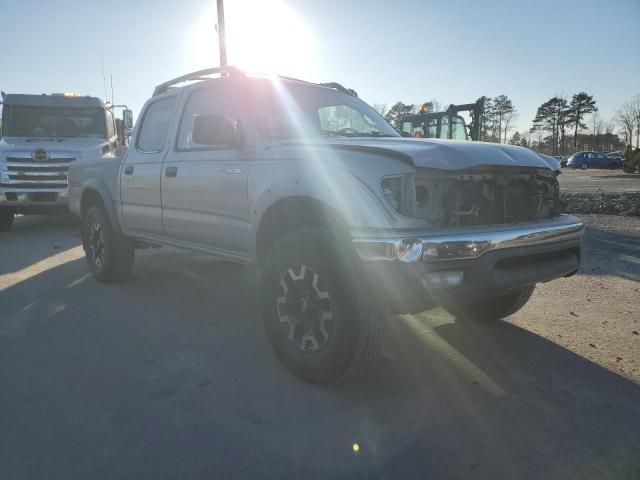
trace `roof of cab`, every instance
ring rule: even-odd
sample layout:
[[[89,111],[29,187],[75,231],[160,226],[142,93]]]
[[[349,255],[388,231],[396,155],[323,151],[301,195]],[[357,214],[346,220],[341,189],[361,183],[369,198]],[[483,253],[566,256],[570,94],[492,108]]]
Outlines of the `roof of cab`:
[[[40,95],[26,94],[6,94],[2,100],[3,104],[7,105],[39,107],[70,107],[89,108],[91,107],[104,108],[103,102],[97,97],[83,96],[69,97],[62,95],[48,95],[44,94]]]
[[[224,78],[241,78],[245,79],[249,77],[244,71],[232,66],[224,66],[205,69],[189,73],[165,82],[155,87],[153,96],[160,95],[178,87],[179,84],[189,82],[196,82],[196,83]],[[276,77],[283,81],[303,84],[318,87],[333,89],[348,94],[352,94],[348,90],[337,82],[321,83],[318,84],[294,78],[282,76]],[[262,78],[267,79],[267,76],[262,77],[256,76],[256,78]],[[208,77],[215,74],[220,77]],[[192,83],[183,87],[186,87],[194,84]]]

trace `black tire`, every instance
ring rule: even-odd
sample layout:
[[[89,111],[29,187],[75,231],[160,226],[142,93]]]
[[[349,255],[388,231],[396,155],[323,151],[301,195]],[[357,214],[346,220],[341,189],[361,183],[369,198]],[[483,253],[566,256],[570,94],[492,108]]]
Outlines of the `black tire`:
[[[89,268],[94,278],[100,282],[107,283],[121,281],[129,277],[133,266],[135,253],[133,242],[114,229],[110,222],[106,212],[102,206],[91,206],[83,219],[82,232],[83,246]]]
[[[491,298],[478,303],[462,307],[450,308],[446,308],[454,315],[468,319],[487,321],[503,319],[519,311],[528,301],[531,297],[535,289],[535,285],[531,285],[521,289],[496,297]]]
[[[586,170],[590,167],[589,166],[586,162],[581,164],[581,168],[582,170]]]
[[[7,231],[11,230],[13,224],[14,218],[14,212],[8,209],[2,208],[0,211],[0,231]]]
[[[610,163],[609,167],[611,170],[615,170],[619,168],[619,164],[617,162],[614,162]]]
[[[290,232],[276,241],[268,253],[262,269],[262,315],[266,335],[277,357],[286,368],[303,381],[320,385],[334,384],[346,377],[360,373],[379,355],[382,346],[384,319],[382,309],[367,297],[351,247],[342,245],[339,241],[329,239],[325,233],[316,229],[301,229]]]

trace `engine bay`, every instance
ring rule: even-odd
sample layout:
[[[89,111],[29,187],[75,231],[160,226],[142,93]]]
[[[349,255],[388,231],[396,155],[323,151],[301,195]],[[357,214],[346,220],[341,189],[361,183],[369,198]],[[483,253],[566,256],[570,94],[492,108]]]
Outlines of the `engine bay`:
[[[407,192],[407,196],[414,199],[413,205],[407,202],[413,217],[429,219],[434,225],[445,227],[504,224],[549,218],[560,214],[559,187],[556,177],[551,170],[523,167],[507,167],[495,168],[486,167],[462,172],[437,171],[430,169],[420,169],[416,172],[414,192]]]

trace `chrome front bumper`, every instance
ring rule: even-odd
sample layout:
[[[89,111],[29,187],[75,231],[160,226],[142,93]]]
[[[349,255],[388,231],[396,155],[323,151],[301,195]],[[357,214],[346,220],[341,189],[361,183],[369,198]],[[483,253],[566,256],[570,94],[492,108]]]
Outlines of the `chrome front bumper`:
[[[0,191],[0,206],[5,207],[12,207],[19,209],[34,207],[66,207],[68,204],[68,193],[67,189],[36,190],[34,189],[14,189],[2,188]]]
[[[460,229],[430,233],[385,236],[381,235],[363,236],[353,235],[353,244],[361,259],[366,262],[391,261],[398,261],[402,263],[412,263],[422,260],[426,262],[477,259],[488,252],[518,247],[529,247],[571,240],[579,240],[584,232],[584,225],[577,217],[562,215],[555,219],[531,223],[479,229],[470,226],[465,233],[460,233]]]

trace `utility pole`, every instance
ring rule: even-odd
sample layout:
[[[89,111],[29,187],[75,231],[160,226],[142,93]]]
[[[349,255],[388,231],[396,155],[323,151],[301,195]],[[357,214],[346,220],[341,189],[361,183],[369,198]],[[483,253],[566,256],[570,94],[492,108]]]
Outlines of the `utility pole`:
[[[223,0],[217,0],[217,16],[218,26],[219,54],[219,59],[221,67],[227,66],[226,43],[225,25]]]

